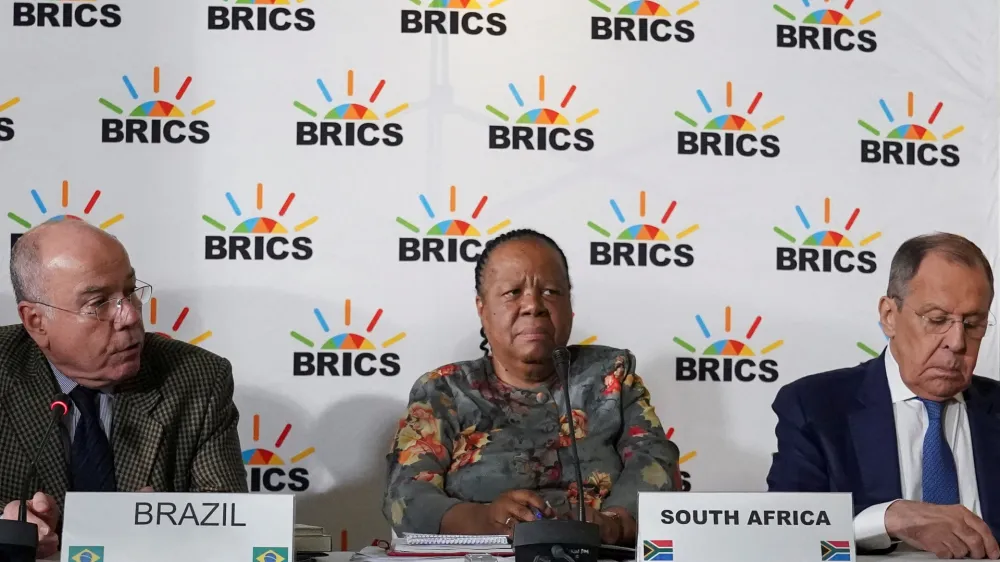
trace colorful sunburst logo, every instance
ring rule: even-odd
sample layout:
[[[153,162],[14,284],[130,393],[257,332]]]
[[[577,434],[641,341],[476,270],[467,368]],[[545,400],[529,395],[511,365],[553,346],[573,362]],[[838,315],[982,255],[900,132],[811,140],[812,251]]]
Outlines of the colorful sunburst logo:
[[[808,12],[799,23],[810,25],[818,25],[847,27],[855,25],[848,14],[856,0],[846,0],[843,11],[828,8],[814,9],[810,3],[818,3],[820,0],[801,0]],[[791,11],[775,3],[773,9],[792,22],[798,22],[797,16]],[[877,10],[858,19],[857,25],[863,26],[882,16],[881,11]],[[825,0],[827,4],[831,0]]]
[[[619,223],[623,225],[623,229],[617,235],[593,221],[588,221],[587,226],[605,238],[614,239],[621,241],[671,241],[670,235],[658,226],[650,224],[643,220],[637,221],[628,221],[616,200],[611,198],[610,205]],[[672,201],[667,207],[659,220],[661,226],[666,225],[677,207],[677,201]],[[688,226],[677,232],[674,237],[678,240],[684,239],[700,228],[697,223]],[[641,220],[646,218],[646,191],[640,191],[638,213]]]
[[[296,464],[316,452],[315,447],[310,446],[293,455],[287,462],[278,454],[292,429],[292,424],[286,423],[274,443],[272,449],[263,448],[258,444],[261,440],[260,431],[261,417],[258,413],[253,415],[253,430],[252,439],[254,444],[252,448],[242,451],[243,463],[248,466],[279,466],[287,464]]]
[[[518,124],[533,125],[546,125],[567,126],[571,124],[569,119],[560,110],[566,110],[578,88],[573,84],[562,97],[559,103],[559,109],[553,109],[545,106],[546,98],[546,79],[544,75],[540,75],[538,81],[538,95],[539,107],[525,110],[526,106],[525,102],[514,83],[508,85],[509,90],[522,113],[513,121]],[[572,119],[575,124],[581,124],[597,115],[600,111],[595,107]],[[510,116],[491,105],[487,105],[486,110],[504,122],[511,122]]]
[[[843,227],[843,233],[828,228],[831,223],[831,198],[824,198],[823,228],[814,231],[811,223],[801,206],[796,205],[795,210],[801,224],[807,232],[811,232],[801,242],[802,246],[848,248],[856,247],[847,236],[860,215],[860,208],[855,208]],[[865,247],[881,237],[881,231],[877,231],[860,239],[858,246]],[[799,243],[797,238],[779,227],[774,226],[774,232],[792,244]]]
[[[81,211],[70,211],[70,186],[68,181],[63,181],[62,186],[60,204],[59,208],[51,208],[45,202],[39,191],[32,189],[30,193],[32,199],[41,216],[37,222],[33,223],[12,211],[7,213],[8,219],[27,230],[40,223],[52,220],[86,220],[105,230],[124,219],[124,213],[118,213],[100,222],[91,222],[92,214],[102,194],[101,190],[96,190],[91,194]],[[12,245],[21,234],[18,233],[12,236]]]
[[[241,221],[233,228],[232,233],[245,234],[286,234],[290,231],[279,220],[261,215],[264,208],[264,184],[258,183],[256,193],[256,216],[243,218],[243,211],[232,193],[227,192],[225,196],[233,213]],[[289,192],[277,213],[278,218],[284,218],[296,197],[295,192]],[[313,216],[292,226],[292,232],[301,232],[318,221],[318,216]],[[207,215],[203,215],[202,219],[214,228],[223,232],[228,231],[227,225]]]
[[[173,102],[161,99],[155,99],[139,103],[127,115],[131,117],[170,118],[182,118],[186,116],[183,110],[174,103],[182,100],[192,82],[192,76],[187,76],[183,81],[173,97]],[[124,75],[122,80],[132,100],[139,100],[140,96],[128,75]],[[153,93],[157,95],[161,93],[160,86],[160,66],[153,67],[152,86]],[[108,109],[118,115],[125,115],[126,111],[117,105],[102,97],[98,101]],[[215,105],[215,100],[209,100],[191,110],[190,115],[196,116],[209,109]]]
[[[885,136],[886,139],[926,142],[935,142],[939,140],[938,136],[933,133],[930,127],[934,125],[943,108],[944,103],[939,101],[931,112],[925,125],[916,124],[912,122],[915,111],[915,103],[913,91],[907,93],[907,115],[909,122],[897,125],[895,116],[885,99],[879,99],[879,105],[891,128]],[[959,125],[940,135],[940,140],[949,140],[964,131],[964,125]],[[859,119],[858,124],[867,131],[878,137],[882,137],[882,131],[864,120]]]
[[[456,218],[439,219],[425,194],[420,194],[419,200],[427,216],[434,223],[424,234],[421,229],[409,221],[401,217],[396,217],[396,222],[414,234],[426,236],[469,237],[478,237],[483,235],[472,222]],[[482,195],[470,216],[472,221],[476,221],[480,216],[488,201],[488,195]],[[450,186],[449,213],[454,217],[458,210],[457,190],[456,186]],[[509,218],[504,220],[486,229],[486,234],[491,236],[512,224]]]
[[[154,329],[156,334],[172,339],[175,339],[180,331],[190,311],[190,307],[183,307],[174,321],[169,328],[169,333],[161,330],[156,330],[158,323],[158,298],[152,297],[147,307],[149,312],[149,321],[150,327]],[[202,333],[188,340],[188,344],[199,345],[213,335],[212,331],[207,330]]]
[[[701,315],[696,315],[695,319],[703,335],[710,343],[701,354],[707,356],[720,356],[731,357],[742,356],[747,357],[757,355],[748,343],[728,336],[732,331],[732,313],[731,306],[725,307],[724,330],[726,336],[720,339],[713,338],[712,334]],[[751,324],[745,335],[745,340],[751,340],[762,322],[762,317],[758,315]],[[678,337],[674,337],[672,341],[690,353],[698,353],[697,348],[693,345]],[[766,355],[783,345],[784,340],[777,340],[761,348],[759,355]]]
[[[704,125],[703,130],[750,132],[759,130],[750,120],[762,99],[763,93],[758,91],[748,106],[745,116],[731,112],[733,105],[733,82],[726,82],[725,112],[717,115],[702,89],[698,89],[696,93],[705,112],[711,117]],[[767,121],[760,126],[760,130],[766,131],[776,126],[785,119],[784,115],[780,115]],[[699,122],[679,111],[675,111],[674,115],[679,119],[690,126],[696,128],[700,127]]]
[[[648,0],[636,0],[625,3],[617,12],[617,15],[636,16],[669,17],[673,14],[664,5]],[[682,15],[692,10],[700,5],[699,0],[695,0],[684,5],[677,9],[674,15]],[[589,2],[604,11],[610,13],[614,12],[613,8],[600,0],[589,0]]]
[[[444,9],[471,10],[492,9],[502,4],[507,0],[493,0],[488,2],[475,0],[409,0],[410,3],[430,9]]]
[[[350,330],[352,322],[351,305],[351,299],[346,299],[344,306],[344,321],[345,331],[331,336],[324,336],[324,340],[319,345],[319,350],[336,350],[340,351],[357,350],[374,350],[378,347],[366,336]],[[310,348],[317,348],[317,342],[293,330],[290,337]],[[371,335],[375,329],[383,313],[383,309],[379,308],[365,327],[365,333]],[[316,319],[325,334],[331,334],[331,329],[320,309],[316,308],[313,312]],[[401,332],[382,342],[381,348],[388,348],[397,343],[406,337],[406,332]]]
[[[381,78],[367,99],[367,103],[355,101],[339,102],[326,112],[321,119],[328,120],[367,121],[376,121],[380,119],[391,119],[409,107],[409,103],[402,103],[385,112],[381,118],[373,108],[383,91],[387,82]],[[346,88],[346,98],[355,98],[355,71],[350,69],[347,73]],[[322,79],[316,79],[316,83],[323,97],[327,103],[334,103],[334,99],[326,85]],[[319,117],[320,113],[301,102],[294,100],[294,106],[314,119]]]

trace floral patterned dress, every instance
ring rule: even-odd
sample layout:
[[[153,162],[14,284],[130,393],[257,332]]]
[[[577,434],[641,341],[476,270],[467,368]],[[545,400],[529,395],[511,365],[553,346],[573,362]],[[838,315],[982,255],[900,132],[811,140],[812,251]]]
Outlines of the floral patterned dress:
[[[438,533],[444,512],[461,502],[489,503],[508,489],[535,490],[561,516],[572,513],[568,499],[578,497],[573,463],[562,385],[555,379],[530,390],[518,389],[498,380],[488,357],[448,365],[423,375],[412,387],[406,416],[401,420],[388,459],[388,479],[382,510],[397,532]],[[681,490],[678,448],[667,438],[640,377],[634,371],[636,359],[629,351],[602,346],[570,346],[572,360],[569,378],[575,430],[584,481],[584,501],[595,510],[620,506],[636,517],[638,491]]]

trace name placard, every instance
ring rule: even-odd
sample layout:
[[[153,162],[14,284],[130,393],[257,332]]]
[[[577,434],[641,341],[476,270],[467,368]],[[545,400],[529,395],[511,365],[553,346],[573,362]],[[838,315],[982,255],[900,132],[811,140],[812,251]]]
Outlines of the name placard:
[[[848,562],[855,559],[852,498],[850,493],[781,493],[641,492],[638,498],[638,545],[637,560],[644,562],[798,562],[825,561]]]
[[[294,528],[294,494],[146,493],[91,493],[69,492],[66,497],[60,561],[67,562],[175,562],[179,560],[210,560],[214,562],[294,562],[293,542]]]

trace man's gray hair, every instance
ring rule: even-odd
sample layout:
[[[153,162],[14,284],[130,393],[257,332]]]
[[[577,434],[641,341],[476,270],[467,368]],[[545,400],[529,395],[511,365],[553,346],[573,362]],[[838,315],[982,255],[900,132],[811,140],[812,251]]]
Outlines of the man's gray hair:
[[[900,303],[908,295],[910,282],[916,274],[924,258],[931,253],[937,253],[949,261],[973,268],[981,268],[986,276],[992,295],[994,279],[992,269],[989,261],[978,246],[969,240],[959,235],[947,233],[934,233],[911,238],[903,243],[896,252],[891,262],[888,286],[886,295]]]
[[[42,300],[41,279],[41,266],[39,258],[39,250],[36,233],[30,231],[20,237],[12,247],[9,267],[11,283],[13,288],[15,299],[19,303],[25,301],[34,302]]]

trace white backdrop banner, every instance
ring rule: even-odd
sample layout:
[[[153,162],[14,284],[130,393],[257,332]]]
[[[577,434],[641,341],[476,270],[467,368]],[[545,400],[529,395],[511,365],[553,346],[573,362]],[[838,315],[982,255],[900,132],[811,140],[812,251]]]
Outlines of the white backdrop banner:
[[[353,549],[389,532],[380,510],[385,455],[411,385],[426,370],[479,355],[472,266],[485,240],[507,230],[529,226],[556,238],[568,255],[574,288],[574,340],[633,349],[661,419],[682,451],[685,486],[699,491],[763,491],[774,443],[771,401],[780,386],[807,374],[866,361],[885,346],[876,311],[894,249],[909,236],[934,231],[960,232],[980,245],[995,264],[998,247],[998,6],[989,0],[671,0],[665,3],[600,0],[35,0],[3,0],[0,21],[0,195],[12,241],[31,226],[59,215],[91,221],[124,240],[141,279],[153,285],[155,300],[145,309],[146,328],[194,343],[233,360],[248,476],[253,491],[297,491],[300,520],[324,525]],[[994,330],[981,351],[978,373],[997,377],[998,341]],[[10,297],[0,320],[18,321]]]

